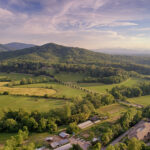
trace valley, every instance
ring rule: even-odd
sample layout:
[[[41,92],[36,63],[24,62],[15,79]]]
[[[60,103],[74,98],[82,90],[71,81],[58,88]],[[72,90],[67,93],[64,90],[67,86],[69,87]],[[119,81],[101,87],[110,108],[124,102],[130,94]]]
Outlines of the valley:
[[[149,111],[150,86],[149,69],[149,64],[146,65],[135,63],[136,58],[123,56],[121,61],[119,57],[103,54],[99,54],[83,49],[66,47],[54,44],[47,44],[43,46],[30,48],[25,51],[24,50],[14,51],[8,54],[7,52],[1,52],[0,75],[0,146],[1,150],[5,147],[4,143],[8,143],[9,139],[11,140],[11,136],[16,137],[21,134],[17,133],[20,128],[24,135],[27,131],[25,128],[29,130],[28,139],[26,145],[20,143],[20,146],[27,146],[33,143],[34,147],[41,147],[43,146],[52,149],[53,142],[46,142],[44,139],[48,137],[54,137],[54,142],[62,142],[59,136],[61,132],[69,133],[68,143],[76,142],[84,149],[84,144],[91,148],[93,143],[91,140],[101,138],[100,142],[102,147],[104,148],[117,137],[129,129],[135,124],[145,117],[150,117],[144,112]],[[89,123],[92,124],[82,129],[79,128],[79,124]],[[130,59],[130,64],[126,63],[126,59]],[[132,124],[127,122],[126,119],[130,122],[135,122]],[[106,58],[112,58],[106,62]],[[138,104],[144,106],[139,108]],[[128,114],[130,114],[132,117],[128,118]],[[63,146],[61,143],[57,148]],[[87,61],[83,63],[82,59]],[[97,60],[93,59],[97,56]]]

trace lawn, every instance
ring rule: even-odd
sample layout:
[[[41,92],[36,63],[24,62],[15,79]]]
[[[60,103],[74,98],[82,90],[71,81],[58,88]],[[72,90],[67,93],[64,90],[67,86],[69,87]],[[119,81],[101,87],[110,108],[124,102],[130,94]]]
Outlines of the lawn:
[[[68,97],[77,97],[79,95],[84,96],[86,93],[78,89],[76,89],[66,86],[56,83],[55,83],[49,82],[51,83],[43,83],[35,84],[21,85],[16,87],[34,88],[44,88],[53,87],[54,90],[56,90],[56,94],[52,95],[55,96],[62,96],[64,95]]]
[[[68,73],[62,72],[60,73],[55,75],[56,78],[65,82],[74,82],[82,80],[86,77],[86,75],[81,73]]]
[[[111,90],[113,87],[123,85],[128,86],[132,86],[136,85],[142,81],[144,80],[141,79],[133,78],[129,78],[129,79],[121,83],[117,84],[109,84],[95,83],[80,83],[79,85],[82,87],[84,87],[93,91],[101,93],[105,93],[106,91],[106,89]]]
[[[66,102],[65,100],[57,100],[56,98],[56,100],[41,98],[28,97],[20,96],[3,95],[0,95],[0,114],[2,114],[2,111],[6,109],[10,108],[14,110],[21,108],[22,108],[28,111],[32,111],[37,110],[41,112],[45,112],[51,110],[49,109],[54,109],[62,107]]]
[[[137,104],[144,105],[145,106],[150,105],[150,95],[146,96],[144,96],[133,98],[128,99],[129,102]]]

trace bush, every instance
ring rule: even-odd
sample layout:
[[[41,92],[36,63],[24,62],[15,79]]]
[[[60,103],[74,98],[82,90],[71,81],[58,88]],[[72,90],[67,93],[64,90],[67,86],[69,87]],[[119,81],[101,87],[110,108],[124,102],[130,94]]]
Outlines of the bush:
[[[8,91],[4,91],[3,94],[4,95],[9,95],[9,92]]]

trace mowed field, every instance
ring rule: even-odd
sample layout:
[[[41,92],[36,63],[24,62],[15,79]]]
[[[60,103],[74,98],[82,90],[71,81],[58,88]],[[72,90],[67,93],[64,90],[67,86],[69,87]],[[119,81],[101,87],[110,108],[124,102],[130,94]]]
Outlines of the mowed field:
[[[66,101],[64,100],[51,99],[39,98],[30,97],[20,96],[3,95],[0,95],[0,114],[2,114],[2,111],[5,110],[9,109],[9,108],[13,110],[19,110],[17,109],[22,108],[28,111],[38,110],[38,111],[42,112],[46,112],[50,110],[50,109],[54,109],[62,107],[65,103],[66,105]]]
[[[66,86],[56,83],[49,82],[51,83],[42,83],[36,84],[20,85],[15,87],[26,88],[48,88],[52,87],[56,92],[53,96],[61,96],[72,97],[76,97],[80,95],[81,96],[83,96],[87,93],[83,91],[78,89],[73,88]]]
[[[91,90],[97,92],[101,93],[105,93],[106,91],[106,89],[111,90],[113,87],[118,86],[124,85],[125,86],[133,86],[138,84],[143,81],[145,81],[143,79],[135,78],[129,78],[129,79],[121,83],[117,84],[109,84],[95,83],[81,83],[79,84],[80,86]]]
[[[133,98],[128,99],[129,102],[142,105],[145,106],[150,105],[150,95],[146,96],[144,96]]]

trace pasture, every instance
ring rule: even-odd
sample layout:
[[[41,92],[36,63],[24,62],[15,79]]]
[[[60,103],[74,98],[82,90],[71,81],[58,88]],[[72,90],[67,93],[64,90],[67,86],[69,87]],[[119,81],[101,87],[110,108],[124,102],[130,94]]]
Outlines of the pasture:
[[[28,111],[32,111],[37,110],[41,112],[46,112],[50,110],[50,109],[54,109],[59,108],[66,104],[66,101],[64,100],[51,99],[39,98],[32,97],[18,96],[4,95],[0,95],[0,114],[2,114],[2,111],[5,110],[9,109],[9,108],[13,110],[18,110],[20,108],[24,109]]]
[[[150,95],[146,95],[148,96],[144,96],[133,98],[129,98],[128,101],[132,103],[139,104],[145,106],[150,105]]]
[[[76,97],[80,95],[81,96],[83,96],[87,93],[78,89],[72,88],[68,86],[63,85],[56,83],[52,82],[54,83],[51,82],[49,83],[40,83],[36,84],[20,85],[15,87],[24,88],[48,88],[52,87],[56,92],[53,96],[61,96],[72,97]]]
[[[134,78],[129,78],[129,79],[125,81],[118,84],[110,84],[96,83],[80,83],[79,86],[86,88],[99,93],[105,93],[107,89],[110,90],[114,87],[117,86],[122,86],[120,85],[129,86],[133,86],[138,84],[142,81],[144,81],[142,79]]]

